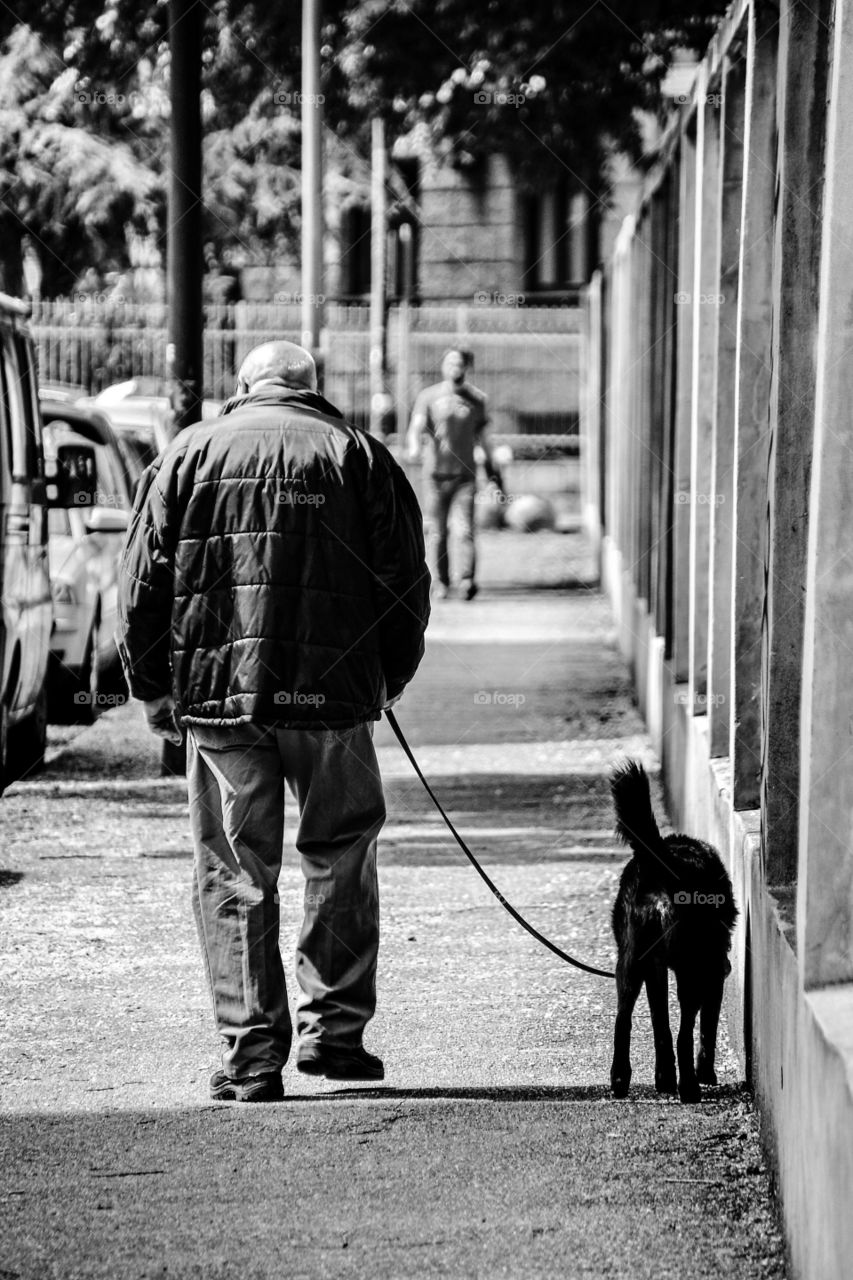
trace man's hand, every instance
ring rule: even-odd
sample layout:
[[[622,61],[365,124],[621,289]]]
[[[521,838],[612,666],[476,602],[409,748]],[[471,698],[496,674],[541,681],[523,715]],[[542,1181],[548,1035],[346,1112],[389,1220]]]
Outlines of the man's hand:
[[[183,740],[183,734],[177,718],[174,700],[171,695],[165,695],[158,699],[144,702],[143,707],[148,726],[151,732],[176,746],[180,746]]]
[[[390,698],[383,704],[383,710],[388,710],[394,707],[400,701],[403,696],[404,690]]]

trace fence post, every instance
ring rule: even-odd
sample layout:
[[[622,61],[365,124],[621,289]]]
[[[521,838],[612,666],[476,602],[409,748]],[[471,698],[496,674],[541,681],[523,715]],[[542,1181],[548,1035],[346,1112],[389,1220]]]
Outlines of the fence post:
[[[761,617],[764,605],[764,545],[767,480],[772,322],[773,223],[775,207],[775,104],[777,61],[777,16],[769,5],[752,5],[749,10],[747,65],[745,95],[744,160],[736,350],[736,417],[734,463],[732,668],[733,672],[733,706],[730,753],[733,771],[733,801],[735,809],[754,809],[759,806],[760,736]]]
[[[731,636],[732,617],[732,559],[733,551],[735,412],[736,352],[740,238],[742,214],[745,65],[742,59],[735,62],[726,60],[722,85],[721,174],[720,266],[718,290],[722,298],[719,309],[717,368],[713,434],[711,532],[711,583],[708,664],[708,706],[711,757],[724,757],[729,753],[732,710]]]
[[[853,811],[853,680],[849,677],[853,643],[853,557],[851,553],[850,516],[853,509],[850,408],[853,398],[853,314],[850,303],[853,257],[850,229],[853,215],[853,66],[848,55],[853,45],[853,2],[836,0],[827,136],[815,405],[815,438],[809,502],[810,516],[807,551],[802,714],[801,719],[798,900],[797,905],[798,959],[805,988],[853,980],[853,929],[850,904],[853,899],[853,850],[850,839],[850,816]]]
[[[799,776],[799,743],[804,603],[815,384],[815,337],[818,325],[822,184],[825,155],[826,89],[830,0],[807,5],[788,1],[781,7],[777,123],[779,150],[774,279],[775,312],[771,388],[771,444],[767,514],[767,598],[762,639],[762,844],[768,884],[790,883],[796,877]]]
[[[710,512],[714,407],[716,386],[717,332],[719,317],[716,295],[719,279],[720,171],[719,167],[720,117],[717,94],[707,92],[711,86],[705,78],[698,87],[695,238],[690,431],[690,501],[688,505],[690,534],[689,643],[688,676],[691,713],[704,714],[707,707],[707,672],[711,530]]]

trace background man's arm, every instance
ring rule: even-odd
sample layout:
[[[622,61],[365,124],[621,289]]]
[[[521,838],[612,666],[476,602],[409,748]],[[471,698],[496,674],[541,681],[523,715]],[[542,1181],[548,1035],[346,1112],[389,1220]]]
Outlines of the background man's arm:
[[[423,434],[429,423],[428,409],[423,400],[423,392],[416,399],[412,412],[406,438],[406,457],[408,461],[415,462],[419,460],[422,446]]]

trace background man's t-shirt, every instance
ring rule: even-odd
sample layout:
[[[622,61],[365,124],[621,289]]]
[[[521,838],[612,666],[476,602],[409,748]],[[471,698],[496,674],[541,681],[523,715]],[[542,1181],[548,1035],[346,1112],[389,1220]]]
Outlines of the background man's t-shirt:
[[[442,382],[423,390],[416,400],[412,416],[423,416],[426,447],[424,465],[426,473],[436,477],[459,478],[475,478],[474,446],[480,433],[488,422],[485,394],[466,382],[458,386],[448,382]]]

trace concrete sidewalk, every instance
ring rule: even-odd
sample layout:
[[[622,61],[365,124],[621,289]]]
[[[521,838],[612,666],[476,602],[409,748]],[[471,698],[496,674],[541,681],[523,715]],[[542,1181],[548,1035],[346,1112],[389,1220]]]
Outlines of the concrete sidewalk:
[[[0,1277],[322,1277],[329,1276],[756,1277],[785,1275],[782,1245],[751,1104],[723,1035],[719,1087],[689,1109],[655,1094],[646,1011],[638,1005],[632,1098],[614,1103],[607,1092],[614,984],[570,970],[516,927],[457,852],[384,722],[376,734],[390,810],[381,849],[383,933],[378,1013],[367,1042],[387,1060],[384,1087],[346,1090],[284,1072],[289,1101],[277,1107],[214,1106],[206,1099],[206,1078],[217,1051],[188,900],[190,857],[183,783],[156,778],[158,750],[133,706],[110,714],[91,729],[57,735],[54,759],[39,781],[15,786],[0,803],[0,960],[3,976]],[[483,595],[476,602],[436,604],[424,669],[398,709],[400,721],[450,813],[510,900],[558,944],[605,968],[614,960],[608,912],[624,857],[613,838],[606,772],[625,753],[654,764],[610,635],[606,605],[588,584],[592,569],[579,538],[503,534],[484,539]],[[292,954],[301,900],[301,873],[287,857],[281,883],[284,955]]]

